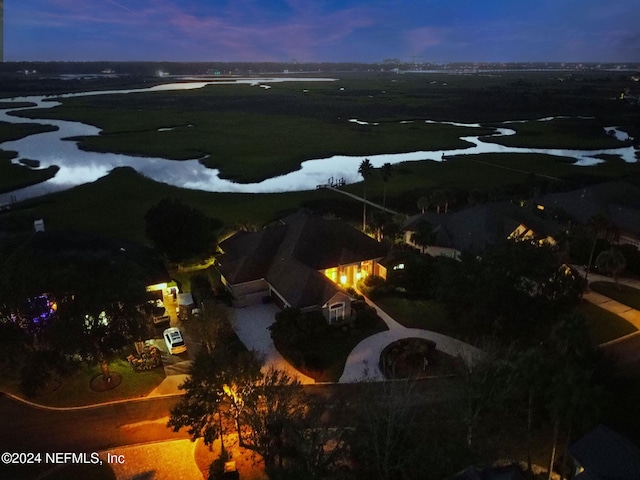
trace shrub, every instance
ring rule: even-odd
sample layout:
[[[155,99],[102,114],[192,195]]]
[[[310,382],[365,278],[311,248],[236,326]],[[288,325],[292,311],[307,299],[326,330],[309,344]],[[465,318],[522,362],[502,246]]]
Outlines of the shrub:
[[[379,297],[388,293],[388,288],[385,280],[381,277],[375,275],[371,275],[358,282],[358,289],[364,293],[367,297],[374,299]]]
[[[275,344],[285,345],[289,346],[296,345],[314,336],[324,332],[327,327],[327,322],[320,312],[301,313],[299,309],[291,308],[286,308],[276,314],[276,321],[269,327],[271,331],[271,336]]]

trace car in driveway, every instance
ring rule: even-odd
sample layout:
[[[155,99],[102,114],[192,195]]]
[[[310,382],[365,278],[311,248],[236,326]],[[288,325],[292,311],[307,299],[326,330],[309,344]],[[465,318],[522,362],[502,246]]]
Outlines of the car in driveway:
[[[163,333],[163,337],[167,346],[169,353],[173,355],[185,352],[187,349],[182,333],[179,329],[175,327],[170,327],[172,328],[165,329]]]

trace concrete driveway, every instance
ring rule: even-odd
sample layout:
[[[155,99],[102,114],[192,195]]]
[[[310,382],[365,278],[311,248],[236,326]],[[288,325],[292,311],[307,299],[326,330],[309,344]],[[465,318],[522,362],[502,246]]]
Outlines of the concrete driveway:
[[[265,368],[272,367],[285,371],[291,376],[298,379],[303,384],[311,384],[315,383],[314,379],[303,374],[292,366],[277,350],[271,338],[270,332],[268,328],[275,320],[275,315],[279,310],[275,304],[259,304],[233,310],[234,317],[232,321],[232,325],[236,333],[240,339],[248,349],[254,350],[264,355],[265,361]]]
[[[395,320],[369,299],[365,297],[366,302],[375,309],[378,315],[386,324],[389,330],[375,334],[361,341],[352,351],[347,358],[343,373],[338,383],[352,383],[365,380],[372,380],[381,381],[386,379],[379,367],[379,358],[384,348],[395,341],[407,338],[419,338],[436,341],[436,349],[452,356],[459,356],[468,364],[477,360],[482,354],[481,350],[464,342],[442,334],[425,330],[405,327]]]

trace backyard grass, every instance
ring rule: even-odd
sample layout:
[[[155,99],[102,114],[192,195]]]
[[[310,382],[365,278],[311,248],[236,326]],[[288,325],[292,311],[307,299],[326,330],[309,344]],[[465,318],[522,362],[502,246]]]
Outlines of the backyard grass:
[[[638,331],[636,327],[622,318],[598,306],[588,302],[583,302],[577,307],[577,311],[581,313],[585,316],[589,330],[590,336],[594,343],[598,345]]]
[[[432,300],[412,300],[398,297],[386,296],[375,300],[375,303],[384,311],[397,321],[407,328],[415,328],[428,330],[453,336],[455,337],[455,333],[447,319],[446,311],[443,306]]]
[[[596,292],[606,296],[614,300],[637,310],[640,310],[640,290],[623,284],[619,285],[620,290],[613,281],[609,282],[606,281],[590,282],[589,287]]]
[[[33,398],[27,399],[37,403],[54,407],[65,407],[89,405],[106,402],[144,397],[148,394],[164,380],[165,376],[164,369],[160,368],[142,372],[134,372],[131,366],[124,360],[119,360],[110,364],[110,370],[122,376],[122,383],[114,389],[106,392],[95,392],[89,387],[90,380],[102,372],[98,365],[90,367],[83,364],[79,370],[70,376],[61,378],[59,388],[52,391],[47,391]],[[15,375],[11,375],[5,371],[2,380],[2,388],[9,393],[19,396],[24,397],[18,386],[18,381]]]

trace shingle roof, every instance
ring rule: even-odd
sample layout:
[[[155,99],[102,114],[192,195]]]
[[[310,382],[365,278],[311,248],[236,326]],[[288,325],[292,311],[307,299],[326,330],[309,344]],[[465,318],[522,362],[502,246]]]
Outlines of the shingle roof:
[[[575,222],[586,224],[594,215],[601,214],[607,215],[617,227],[640,234],[640,187],[625,181],[612,181],[569,192],[550,194],[541,198],[538,202],[548,208],[556,208],[562,210],[571,216]]]
[[[462,251],[478,252],[484,249],[487,245],[507,238],[520,224],[524,224],[535,231],[539,235],[548,235],[556,232],[556,225],[536,217],[533,213],[510,202],[497,202],[477,205],[455,212],[447,214],[439,214],[430,212],[410,218],[405,225],[405,230],[412,230],[420,221],[425,220],[432,226],[435,237],[434,245],[452,248]]]
[[[569,451],[572,457],[584,468],[584,472],[576,476],[576,479],[585,480],[589,479],[600,480],[640,480],[640,450],[623,436],[603,425],[598,426],[569,447]]]
[[[362,261],[382,258],[386,253],[386,249],[383,245],[345,223],[338,220],[330,220],[310,214],[307,210],[302,210],[283,218],[276,224],[265,228],[257,232],[241,232],[219,244],[224,254],[218,258],[218,269],[229,283],[235,284],[263,278],[294,307],[300,308],[323,304],[332,296],[341,289],[318,270],[356,263]]]

